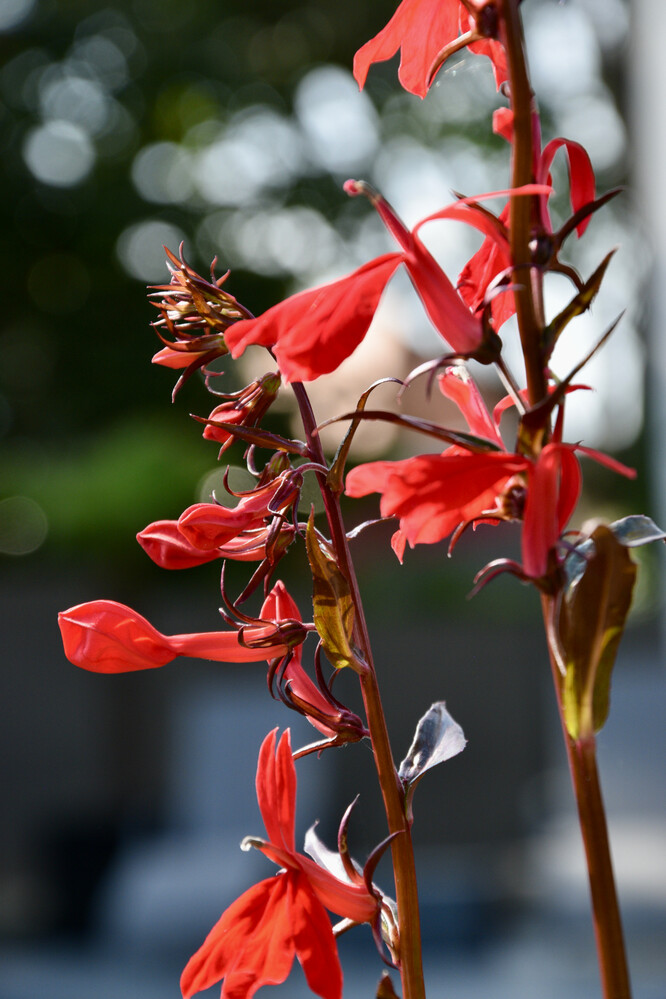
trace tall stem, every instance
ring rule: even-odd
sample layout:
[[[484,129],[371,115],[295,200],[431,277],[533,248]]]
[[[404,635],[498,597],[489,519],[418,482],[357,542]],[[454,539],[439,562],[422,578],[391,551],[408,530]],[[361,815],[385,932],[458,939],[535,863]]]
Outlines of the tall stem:
[[[549,647],[551,665],[556,696],[574,792],[576,800],[587,865],[597,953],[604,999],[631,999],[631,991],[624,939],[609,842],[606,817],[596,759],[596,745],[594,737],[577,740],[572,739],[565,725],[561,691],[561,676],[552,651]],[[551,612],[550,598],[545,596],[542,602],[546,622]]]
[[[531,268],[530,232],[533,207],[533,198],[517,196],[510,198],[510,247],[514,270],[513,281],[518,286],[515,295],[517,318],[525,365],[529,403],[534,405],[545,397],[547,388],[546,376],[541,354],[541,273]],[[517,0],[502,0],[502,39],[507,57],[511,103],[514,116],[512,164],[512,187],[517,188],[532,182],[534,160],[533,137],[533,97],[528,75],[522,29]]]
[[[596,942],[604,999],[630,999],[630,989],[621,922],[609,846],[606,819],[597,768],[594,739],[573,741],[566,728],[562,707],[561,679],[553,649],[549,649],[555,689],[587,862]],[[515,294],[517,318],[525,365],[529,404],[534,406],[546,396],[547,376],[542,354],[543,308],[543,282],[541,272],[531,265],[531,221],[534,209],[531,198],[512,197],[510,209],[510,241],[515,283],[519,286]],[[512,186],[519,187],[533,180],[535,157],[541,150],[534,150],[533,101],[524,49],[522,28],[517,0],[502,0],[502,37],[507,57],[511,102],[514,117]],[[552,611],[552,597],[543,596],[543,608],[547,634]],[[530,441],[533,452],[538,453],[547,431]]]
[[[397,833],[391,845],[400,935],[400,971],[404,999],[426,999],[422,963],[420,924],[416,875],[410,825],[405,812],[403,792],[392,755],[360,592],[337,496],[329,489],[324,474],[318,474],[319,482],[339,567],[346,576],[355,608],[355,641],[362,652],[368,668],[360,676],[361,689],[379,782],[390,834]],[[326,465],[319,437],[315,432],[316,424],[307,392],[302,384],[294,382],[293,387],[299,408],[312,460]]]

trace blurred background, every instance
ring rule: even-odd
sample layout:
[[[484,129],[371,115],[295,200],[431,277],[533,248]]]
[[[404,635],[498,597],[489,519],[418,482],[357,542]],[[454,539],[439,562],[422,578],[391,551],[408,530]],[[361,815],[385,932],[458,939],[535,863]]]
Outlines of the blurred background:
[[[394,62],[374,67],[362,94],[349,73],[354,51],[385,24],[395,7],[390,1],[132,0],[0,0],[0,248],[5,285],[0,328],[0,713],[0,999],[32,999],[46,988],[55,999],[178,996],[178,971],[227,903],[268,870],[262,857],[236,853],[241,836],[262,831],[252,788],[258,747],[269,726],[290,724],[303,743],[313,731],[266,696],[263,666],[236,668],[181,660],[156,672],[110,678],[77,671],[63,657],[56,622],[57,610],[101,596],[129,603],[166,633],[213,630],[219,625],[219,569],[210,565],[176,575],[156,569],[133,540],[137,531],[207,496],[220,475],[215,449],[188,414],[208,415],[209,398],[195,377],[171,405],[172,372],[149,365],[158,343],[144,286],[168,280],[162,245],[178,250],[201,272],[233,270],[227,288],[256,314],[287,294],[336,277],[393,247],[370,206],[341,192],[348,176],[371,180],[410,225],[454,197],[508,186],[508,146],[489,131],[490,114],[500,103],[486,59],[463,55],[451,61],[424,102],[398,90]],[[377,527],[356,544],[396,758],[406,754],[416,722],[432,701],[443,698],[470,740],[466,752],[427,778],[417,795],[415,835],[422,875],[425,933],[433,994],[587,998],[597,990],[581,855],[535,596],[507,578],[467,601],[474,573],[489,559],[516,551],[510,527],[466,536],[444,567],[445,549],[416,549],[399,569],[387,543],[391,531]],[[547,139],[559,134],[586,144],[601,190],[626,185],[567,254],[587,277],[613,245],[620,245],[597,303],[563,338],[553,364],[562,377],[625,308],[619,329],[583,375],[597,389],[569,402],[567,438],[612,452],[640,472],[633,484],[588,463],[580,518],[647,512],[666,521],[661,440],[664,361],[657,322],[664,288],[663,112],[662,13],[656,0],[528,0],[523,4],[531,66]],[[661,573],[658,552],[644,549],[636,605],[616,670],[611,718],[599,743],[637,999],[664,999],[666,909],[666,817]],[[398,274],[389,287],[367,340],[342,371],[311,386],[319,419],[351,406],[368,383],[381,375],[402,374],[442,349],[406,279]],[[301,834],[314,819],[332,847],[340,815],[358,789],[363,793],[350,834],[359,859],[384,836],[367,750],[354,748],[299,764]],[[479,244],[476,235],[448,222],[424,229],[427,244],[453,278]],[[351,996],[371,994],[380,968],[366,958],[372,943],[345,941]],[[375,426],[360,440],[356,458],[404,456],[423,444]],[[267,369],[251,351],[222,383],[231,390]],[[305,612],[308,599],[298,555],[286,561],[285,576]],[[547,283],[547,307],[553,315],[569,298],[562,279]],[[519,362],[510,323],[502,334],[519,380]],[[377,512],[373,498],[349,513],[353,523]],[[566,167],[555,164],[556,188],[566,193]],[[553,203],[556,219],[568,211],[562,194]],[[289,400],[276,419],[289,428]],[[299,996],[297,978],[279,994]],[[478,371],[489,396],[500,390]]]

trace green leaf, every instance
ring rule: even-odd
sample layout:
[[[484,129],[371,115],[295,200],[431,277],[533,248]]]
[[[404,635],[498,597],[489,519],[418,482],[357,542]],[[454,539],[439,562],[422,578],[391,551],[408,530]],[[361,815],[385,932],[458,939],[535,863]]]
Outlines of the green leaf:
[[[335,668],[350,666],[358,671],[359,660],[352,643],[354,619],[354,606],[348,582],[337,563],[320,538],[314,526],[314,513],[311,513],[306,530],[306,546],[313,579],[313,594],[314,622],[327,657]]]
[[[567,588],[564,594],[559,619],[560,640],[566,667],[562,690],[565,723],[570,736],[576,740],[589,738],[601,729],[607,718],[609,710],[611,674],[629,610],[637,571],[626,547],[615,535],[611,527],[599,524],[591,535],[592,548],[587,552],[584,569]]]

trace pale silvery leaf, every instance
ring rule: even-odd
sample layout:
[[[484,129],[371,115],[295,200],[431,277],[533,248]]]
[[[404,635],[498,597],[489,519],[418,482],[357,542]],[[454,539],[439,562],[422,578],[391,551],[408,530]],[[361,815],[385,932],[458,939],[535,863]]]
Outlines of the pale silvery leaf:
[[[409,785],[421,777],[424,772],[438,764],[447,760],[461,752],[467,744],[462,728],[452,717],[446,709],[445,702],[441,701],[433,704],[419,721],[412,744],[405,759],[400,764],[399,775],[404,784]]]
[[[656,525],[652,519],[644,515],[630,515],[611,524],[610,528],[618,540],[626,547],[635,547],[644,545],[657,540],[666,540],[666,534]]]
[[[639,547],[660,540],[666,540],[666,533],[659,528],[652,519],[644,515],[630,515],[610,524],[610,529],[620,543],[627,548]],[[586,567],[588,560],[592,555],[594,550],[594,543],[588,537],[575,546],[564,561],[564,568],[568,590],[575,586],[581,579]],[[590,535],[599,522],[591,521],[584,525],[581,533]]]

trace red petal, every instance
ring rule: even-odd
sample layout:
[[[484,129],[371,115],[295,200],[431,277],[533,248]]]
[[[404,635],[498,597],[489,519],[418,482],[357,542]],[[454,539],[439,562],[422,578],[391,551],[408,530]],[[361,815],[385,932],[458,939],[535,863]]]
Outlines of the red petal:
[[[360,88],[364,87],[370,65],[389,59],[400,49],[401,57],[398,75],[402,86],[408,91],[420,97],[426,96],[429,70],[441,50],[458,36],[460,5],[458,0],[403,0],[389,21],[378,34],[359,49],[354,57],[353,74]]]
[[[466,420],[470,430],[473,434],[490,439],[504,451],[504,445],[490,416],[477,386],[464,367],[458,366],[447,368],[438,380],[440,389],[444,395],[455,403]]]
[[[182,569],[202,565],[221,556],[219,550],[204,551],[191,545],[179,530],[177,521],[163,520],[152,523],[137,535],[137,540],[143,549],[154,562],[162,568],[171,569]]]
[[[73,607],[59,614],[59,623],[66,655],[73,664],[94,672],[115,673],[160,667],[170,662],[179,655],[210,659],[223,662],[252,662],[272,659],[285,654],[287,650],[284,645],[277,644],[258,649],[241,646],[237,632],[211,632],[168,636],[160,633],[143,617],[127,606],[110,600],[98,600]],[[264,640],[273,634],[273,626],[246,629],[245,637],[248,642]]]
[[[261,619],[271,621],[294,620],[301,621],[302,619],[298,606],[289,593],[283,581],[277,581],[263,603],[260,613]]]
[[[238,633],[234,631],[181,634],[169,636],[167,640],[175,655],[206,659],[219,662],[236,663],[267,661],[286,655],[287,647],[283,644],[277,643],[257,648],[247,647],[240,643]],[[273,625],[265,626],[249,627],[244,630],[244,640],[248,645],[267,642],[274,633]]]
[[[256,792],[259,806],[269,839],[273,844],[286,850],[291,853],[295,853],[294,825],[295,821],[296,786],[296,772],[291,753],[290,734],[288,729],[283,733],[275,753],[276,728],[263,741],[259,755],[256,779]]]
[[[342,999],[343,978],[335,940],[330,921],[325,909],[312,890],[305,875],[299,874],[290,880],[290,904],[291,926],[296,954],[304,972],[310,990],[323,999]]]
[[[186,368],[198,358],[205,356],[207,351],[196,352],[188,351],[176,351],[166,346],[152,356],[152,363],[167,367],[173,369],[179,369]]]
[[[567,154],[570,180],[570,197],[571,205],[573,213],[595,199],[595,176],[589,156],[586,151],[579,143],[559,137],[550,141],[543,150],[539,163],[539,175],[536,180],[546,181],[556,152],[563,146]],[[580,238],[591,220],[591,216],[579,223],[575,230]]]
[[[508,78],[508,71],[506,55],[505,51],[501,43],[492,39],[483,39],[468,45],[470,51],[476,54],[484,55],[491,59],[496,86],[499,91],[501,86]]]
[[[360,496],[376,491],[383,493],[380,508],[383,516],[399,516],[401,529],[412,547],[417,543],[434,543],[448,536],[459,523],[472,519],[493,506],[495,499],[511,476],[527,469],[528,461],[520,456],[504,453],[464,454],[422,455],[399,462],[380,462],[359,466],[348,473],[345,492],[351,496]]]
[[[385,286],[402,259],[402,254],[386,254],[369,262],[348,276],[328,285],[294,295],[273,307],[256,319],[238,321],[224,334],[234,359],[240,356],[248,345],[255,344],[273,348],[281,371],[287,381],[309,381],[334,370],[352,353],[365,336]]]
[[[290,908],[290,880],[288,875],[281,875],[263,881],[249,889],[225,911],[200,948],[189,961],[182,974],[180,985],[184,999],[189,999],[193,995],[224,979],[221,995],[221,999],[250,999],[261,986],[284,982],[292,967],[295,950],[292,934]]]
[[[522,541],[523,569],[528,576],[538,578],[546,572],[549,552],[557,543],[561,533],[577,503],[581,488],[581,477],[580,468],[570,445],[548,444],[543,449],[530,471],[527,497],[525,505]]]
[[[173,660],[177,654],[170,646],[168,638],[157,631],[147,620],[125,605],[109,600],[98,600],[78,605],[60,613],[58,617],[65,653],[70,662],[82,668],[101,673],[113,673],[160,667]]]
[[[267,507],[280,483],[274,483],[271,488],[259,490],[249,496],[242,498],[235,507],[226,507],[213,503],[197,503],[187,508],[178,520],[178,528],[188,543],[196,549],[207,551],[216,549],[235,538],[243,531],[263,526],[264,517],[268,514]]]

